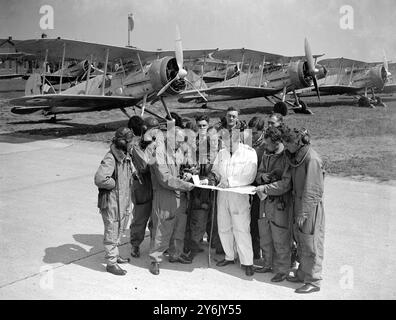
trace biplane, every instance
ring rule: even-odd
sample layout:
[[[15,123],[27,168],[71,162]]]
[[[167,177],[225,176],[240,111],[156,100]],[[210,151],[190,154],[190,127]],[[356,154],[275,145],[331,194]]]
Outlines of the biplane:
[[[204,108],[208,102],[249,99],[261,97],[265,98],[274,105],[274,112],[280,113],[284,115],[288,113],[289,106],[297,113],[312,113],[304,102],[295,94],[295,99],[294,104],[286,100],[286,93],[293,92],[298,89],[314,86],[320,100],[317,80],[325,77],[327,72],[325,67],[316,63],[316,59],[323,55],[312,55],[310,46],[307,39],[305,39],[305,56],[300,56],[290,57],[259,51],[252,50],[243,48],[239,49],[219,50],[211,54],[214,58],[240,64],[240,69],[248,71],[244,72],[240,71],[237,76],[217,84],[206,89],[185,91],[180,94],[179,102],[190,102],[203,103]],[[281,97],[277,96],[281,93]]]
[[[376,93],[391,93],[396,91],[395,85],[389,83],[392,74],[389,71],[388,62],[384,56],[384,63],[376,62],[370,63],[351,59],[343,58],[325,59],[318,62],[325,66],[329,71],[327,75],[319,84],[319,90],[321,95],[349,95],[357,97],[358,106],[363,107],[374,107],[375,105],[386,106],[382,101],[380,96],[377,96]],[[303,90],[297,94],[301,97],[313,95],[312,90]],[[372,94],[371,99],[368,95],[369,90]]]
[[[185,90],[187,81],[194,88],[195,75],[191,75],[192,82],[188,78],[189,73],[183,68],[183,58],[191,60],[206,56],[218,49],[198,50],[183,50],[180,35],[177,27],[175,51],[147,51],[129,47],[121,47],[63,39],[41,39],[20,41],[17,45],[17,49],[26,52],[45,57],[45,61],[49,59],[62,59],[62,70],[65,58],[88,62],[87,79],[67,89],[62,92],[62,72],[60,76],[60,88],[51,90],[58,93],[45,94],[43,82],[38,78],[31,84],[36,88],[29,88],[33,94],[10,100],[10,104],[16,106],[10,111],[17,114],[28,114],[40,111],[45,115],[52,115],[55,122],[57,114],[85,112],[106,110],[118,108],[129,117],[125,108],[135,106],[141,109],[160,118],[167,119],[145,109],[147,103],[161,101],[168,118],[173,119],[163,97],[178,94]],[[90,78],[93,63],[103,63],[103,74]],[[114,67],[114,71],[110,71],[109,67],[110,61]]]

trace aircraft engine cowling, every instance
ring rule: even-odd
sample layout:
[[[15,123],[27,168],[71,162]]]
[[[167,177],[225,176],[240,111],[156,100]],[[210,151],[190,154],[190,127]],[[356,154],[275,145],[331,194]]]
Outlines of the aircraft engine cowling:
[[[293,91],[295,89],[305,88],[308,87],[312,85],[312,79],[308,72],[307,62],[299,61],[295,62],[291,62],[288,68],[289,78],[290,76],[291,86],[293,87]]]
[[[388,81],[388,77],[387,72],[384,66],[382,65],[378,65],[370,69],[369,73],[370,79],[372,83],[373,86],[379,89],[382,89],[387,81]]]
[[[296,89],[300,89],[312,86],[313,82],[311,74],[309,74],[308,69],[308,65],[306,61],[298,61],[296,62],[291,62],[288,68],[288,73],[290,78],[292,90]],[[323,79],[327,74],[327,70],[323,65],[316,64],[315,67],[317,69],[316,76],[317,79]]]
[[[165,57],[153,61],[149,69],[149,73],[150,81],[154,90],[158,92],[160,90],[170,81],[177,76],[179,69],[176,59],[172,57]],[[186,88],[186,82],[182,79],[178,79],[171,84],[169,88],[165,91],[167,94],[174,95],[178,94]]]

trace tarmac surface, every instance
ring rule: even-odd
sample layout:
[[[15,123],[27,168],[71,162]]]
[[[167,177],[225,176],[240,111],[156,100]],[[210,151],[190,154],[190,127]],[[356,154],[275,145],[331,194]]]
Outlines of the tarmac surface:
[[[396,299],[396,186],[362,182],[328,176],[325,180],[325,195],[326,233],[322,291],[308,295],[297,295],[293,290],[301,285],[285,281],[275,284],[270,282],[271,274],[256,274],[252,277],[247,277],[238,265],[230,265],[222,268],[216,267],[213,259],[212,267],[208,268],[207,249],[196,257],[191,265],[171,264],[164,259],[159,277],[148,272],[149,260],[147,256],[149,241],[147,237],[141,247],[142,257],[122,266],[129,272],[122,278],[105,272],[103,244],[103,224],[96,207],[97,191],[92,178],[108,146],[102,143],[62,139],[41,140],[18,137],[11,135],[2,135],[0,139],[0,232],[1,236],[0,299],[198,299],[262,300],[267,299]],[[125,235],[120,251],[123,256],[129,256],[130,246]]]

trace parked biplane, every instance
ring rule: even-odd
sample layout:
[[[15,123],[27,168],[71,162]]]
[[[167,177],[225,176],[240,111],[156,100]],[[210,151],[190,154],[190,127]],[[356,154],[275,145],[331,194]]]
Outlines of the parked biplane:
[[[394,93],[396,88],[394,84],[388,84],[392,74],[389,71],[388,62],[385,56],[383,64],[378,62],[370,63],[344,58],[325,59],[318,62],[325,66],[330,71],[324,79],[319,83],[319,90],[321,95],[349,95],[357,97],[357,102],[360,107],[374,107],[375,105],[386,106],[382,101],[381,97],[375,93]],[[301,97],[313,95],[312,90],[303,90],[297,94]],[[371,99],[368,95],[368,92],[371,92]]]
[[[312,113],[307,107],[305,103],[299,99],[296,93],[294,104],[286,100],[286,93],[293,92],[298,89],[309,87],[313,85],[320,100],[317,79],[325,78],[327,71],[325,67],[316,63],[316,59],[322,55],[312,55],[309,42],[305,38],[305,56],[288,57],[276,54],[246,49],[239,49],[219,50],[211,54],[214,58],[232,62],[233,63],[239,62],[241,66],[248,64],[247,72],[239,72],[238,76],[215,85],[209,88],[200,90],[191,90],[185,91],[180,94],[179,102],[189,102],[204,103],[204,107],[209,102],[225,101],[230,100],[239,100],[263,97],[274,104],[274,112],[280,113],[286,115],[288,111],[288,106],[291,106],[294,111],[300,113]],[[270,98],[279,100],[276,102]],[[281,93],[281,97],[277,96]]]
[[[141,108],[143,114],[147,102],[161,101],[166,112],[168,118],[172,118],[163,96],[178,94],[184,90],[188,81],[194,88],[194,84],[187,79],[188,72],[183,68],[183,59],[186,58],[191,60],[206,56],[217,49],[203,50],[187,50],[183,52],[180,35],[177,28],[175,52],[169,51],[146,51],[129,47],[121,47],[62,39],[43,39],[22,41],[18,43],[18,49],[48,58],[64,60],[66,56],[70,59],[82,61],[88,60],[87,80],[79,83],[74,86],[63,91],[59,88],[59,93],[45,94],[43,90],[43,83],[35,84],[41,93],[10,100],[10,104],[15,106],[11,111],[17,114],[27,114],[42,111],[44,115],[53,115],[52,120],[56,120],[56,114],[96,111],[118,108],[129,117],[124,108],[134,106]],[[94,61],[104,63],[103,74],[90,79],[91,67]],[[108,62],[117,63],[118,67],[114,72],[108,72]],[[165,118],[146,109],[146,111],[160,118]],[[62,73],[59,79],[62,83]],[[36,93],[37,89],[31,91]]]

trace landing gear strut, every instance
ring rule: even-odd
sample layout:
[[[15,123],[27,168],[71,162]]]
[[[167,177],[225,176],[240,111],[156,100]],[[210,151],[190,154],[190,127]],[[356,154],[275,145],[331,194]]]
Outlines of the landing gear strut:
[[[300,100],[296,92],[294,91],[293,90],[295,100],[293,110],[295,113],[306,114],[313,114],[313,113],[309,108],[308,110],[307,105],[304,101]]]

